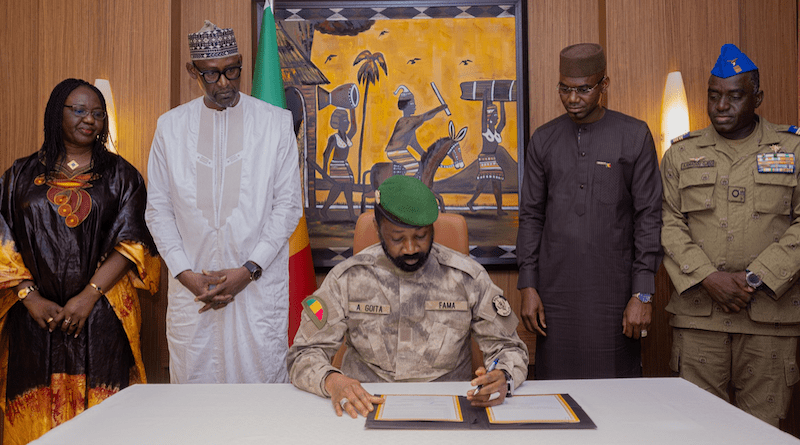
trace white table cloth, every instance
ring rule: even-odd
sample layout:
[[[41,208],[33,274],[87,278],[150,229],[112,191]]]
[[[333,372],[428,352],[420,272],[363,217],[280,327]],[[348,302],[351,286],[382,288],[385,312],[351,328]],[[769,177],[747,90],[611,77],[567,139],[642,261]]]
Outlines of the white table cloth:
[[[480,444],[606,444],[610,445],[677,444],[800,444],[799,440],[741,411],[690,383],[678,378],[642,378],[636,379],[549,381],[527,381],[518,389],[517,394],[568,393],[581,405],[597,426],[596,430],[468,430],[461,431],[401,430],[367,430],[364,418],[336,417],[330,401],[299,390],[289,384],[215,385],[137,385],[124,390],[49,432],[33,444],[238,444],[411,444],[415,445]],[[443,383],[399,383],[365,384],[365,388],[374,393],[464,395],[470,387],[467,382]]]

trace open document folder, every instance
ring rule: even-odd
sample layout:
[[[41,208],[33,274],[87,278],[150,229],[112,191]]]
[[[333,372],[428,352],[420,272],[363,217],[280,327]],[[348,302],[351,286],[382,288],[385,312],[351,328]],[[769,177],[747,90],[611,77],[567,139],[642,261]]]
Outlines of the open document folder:
[[[488,408],[472,407],[466,397],[450,395],[389,395],[383,395],[385,401],[369,414],[366,423],[366,428],[385,429],[543,429],[593,429],[597,427],[579,405],[567,394],[520,395],[505,399],[503,404]]]

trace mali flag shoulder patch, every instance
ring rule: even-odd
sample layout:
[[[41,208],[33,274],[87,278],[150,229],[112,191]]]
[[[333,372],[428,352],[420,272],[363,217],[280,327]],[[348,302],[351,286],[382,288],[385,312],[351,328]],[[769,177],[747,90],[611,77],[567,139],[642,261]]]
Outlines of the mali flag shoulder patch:
[[[322,329],[327,322],[328,313],[328,309],[324,301],[313,296],[310,296],[302,302],[303,307],[306,314],[318,329]]]

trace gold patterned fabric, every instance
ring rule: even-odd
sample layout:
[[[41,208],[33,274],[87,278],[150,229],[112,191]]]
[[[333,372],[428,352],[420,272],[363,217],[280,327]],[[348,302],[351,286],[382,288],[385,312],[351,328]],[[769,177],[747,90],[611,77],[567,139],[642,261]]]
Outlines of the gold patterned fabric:
[[[131,165],[116,155],[103,171],[57,172],[48,177],[38,154],[17,161],[0,179],[0,403],[4,413],[4,444],[25,444],[129,385],[146,381],[140,348],[141,312],[136,288],[156,292],[161,264],[143,218],[146,197],[143,179]],[[69,336],[58,330],[51,332],[39,326],[12,289],[23,280],[31,280],[38,285],[40,295],[62,307],[86,286],[104,259],[115,249],[132,262],[132,268],[96,302],[78,337]]]

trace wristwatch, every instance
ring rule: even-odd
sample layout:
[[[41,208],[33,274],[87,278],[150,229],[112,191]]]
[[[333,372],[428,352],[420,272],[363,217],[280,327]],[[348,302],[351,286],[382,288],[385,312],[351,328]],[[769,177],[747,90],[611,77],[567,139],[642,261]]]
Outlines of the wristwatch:
[[[30,293],[35,291],[38,290],[38,286],[34,285],[32,285],[19,290],[17,294],[19,301],[21,301],[25,299]]]
[[[514,384],[513,379],[510,373],[504,370],[501,370],[505,375],[506,380],[507,384],[507,390],[506,397],[511,397],[513,396]]]
[[[651,303],[652,301],[652,295],[648,293],[637,293],[633,295],[633,296],[637,298],[643,303]]]
[[[746,281],[749,286],[755,289],[757,289],[762,286],[763,282],[761,278],[756,274],[748,270],[746,270]]]
[[[256,281],[261,277],[262,273],[262,268],[257,264],[252,261],[247,261],[244,266],[250,273],[250,281]]]

